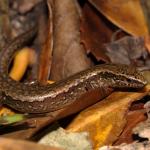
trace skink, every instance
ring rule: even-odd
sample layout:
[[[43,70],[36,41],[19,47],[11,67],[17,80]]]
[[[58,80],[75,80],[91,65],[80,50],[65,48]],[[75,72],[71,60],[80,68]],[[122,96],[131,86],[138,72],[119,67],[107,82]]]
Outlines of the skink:
[[[141,88],[145,86],[147,82],[139,72],[135,68],[124,65],[105,64],[96,66],[86,70],[78,73],[64,80],[57,82],[53,84],[43,85],[38,84],[34,85],[29,85],[19,82],[15,81],[9,77],[8,70],[9,64],[12,59],[15,52],[29,41],[36,33],[36,28],[29,31],[16,38],[9,44],[0,52],[0,90],[2,94],[1,97],[1,103],[5,104],[21,112],[30,113],[42,113],[54,111],[63,108],[76,101],[81,100],[79,98],[87,92],[101,87],[121,88]]]

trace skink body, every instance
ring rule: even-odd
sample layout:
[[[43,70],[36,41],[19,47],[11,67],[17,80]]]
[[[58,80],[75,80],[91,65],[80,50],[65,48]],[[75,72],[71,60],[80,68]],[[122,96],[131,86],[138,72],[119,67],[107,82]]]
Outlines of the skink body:
[[[36,31],[34,28],[26,33],[20,36],[15,39],[3,49],[0,53],[0,90],[3,95],[2,102],[3,103],[19,111],[27,113],[42,113],[54,111],[63,108],[67,106],[75,101],[80,100],[80,97],[89,91],[102,87],[121,88],[141,88],[145,86],[146,82],[142,75],[134,68],[124,65],[120,65],[106,64],[95,66],[91,68],[78,73],[64,80],[55,83],[50,85],[42,85],[38,84],[34,85],[29,85],[15,81],[9,77],[8,69],[11,59],[16,51],[24,45],[35,35]]]

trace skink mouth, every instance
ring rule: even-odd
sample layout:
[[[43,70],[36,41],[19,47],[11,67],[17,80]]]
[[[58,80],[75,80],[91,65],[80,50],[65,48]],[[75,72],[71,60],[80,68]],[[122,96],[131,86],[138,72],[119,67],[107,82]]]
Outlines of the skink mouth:
[[[146,84],[142,83],[135,83],[135,84],[130,86],[129,84],[129,88],[140,89],[144,88]]]
[[[131,81],[127,83],[129,83],[129,86],[135,88],[133,87],[138,88],[143,88],[146,84],[147,86],[147,81],[145,80],[129,80]]]

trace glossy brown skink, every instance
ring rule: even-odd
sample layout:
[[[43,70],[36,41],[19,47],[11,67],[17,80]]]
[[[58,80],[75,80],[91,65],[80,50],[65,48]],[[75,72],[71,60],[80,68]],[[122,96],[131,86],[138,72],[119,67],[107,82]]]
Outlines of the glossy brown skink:
[[[89,91],[102,87],[121,88],[141,88],[145,86],[147,82],[139,72],[135,68],[124,65],[119,65],[107,64],[99,65],[78,73],[64,80],[57,82],[53,84],[44,85],[36,84],[30,85],[15,81],[9,77],[8,70],[9,65],[12,59],[15,52],[29,41],[36,33],[36,28],[29,31],[16,38],[3,49],[0,53],[0,83],[1,99],[1,103],[5,104],[21,112],[30,113],[42,113],[54,111],[63,108],[76,101],[80,100],[80,97]]]

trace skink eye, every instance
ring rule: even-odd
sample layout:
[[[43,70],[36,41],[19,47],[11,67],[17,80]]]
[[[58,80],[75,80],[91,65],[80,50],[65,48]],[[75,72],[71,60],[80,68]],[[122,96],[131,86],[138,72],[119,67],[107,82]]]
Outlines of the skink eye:
[[[132,82],[132,80],[128,78],[127,77],[127,82],[130,83]]]

